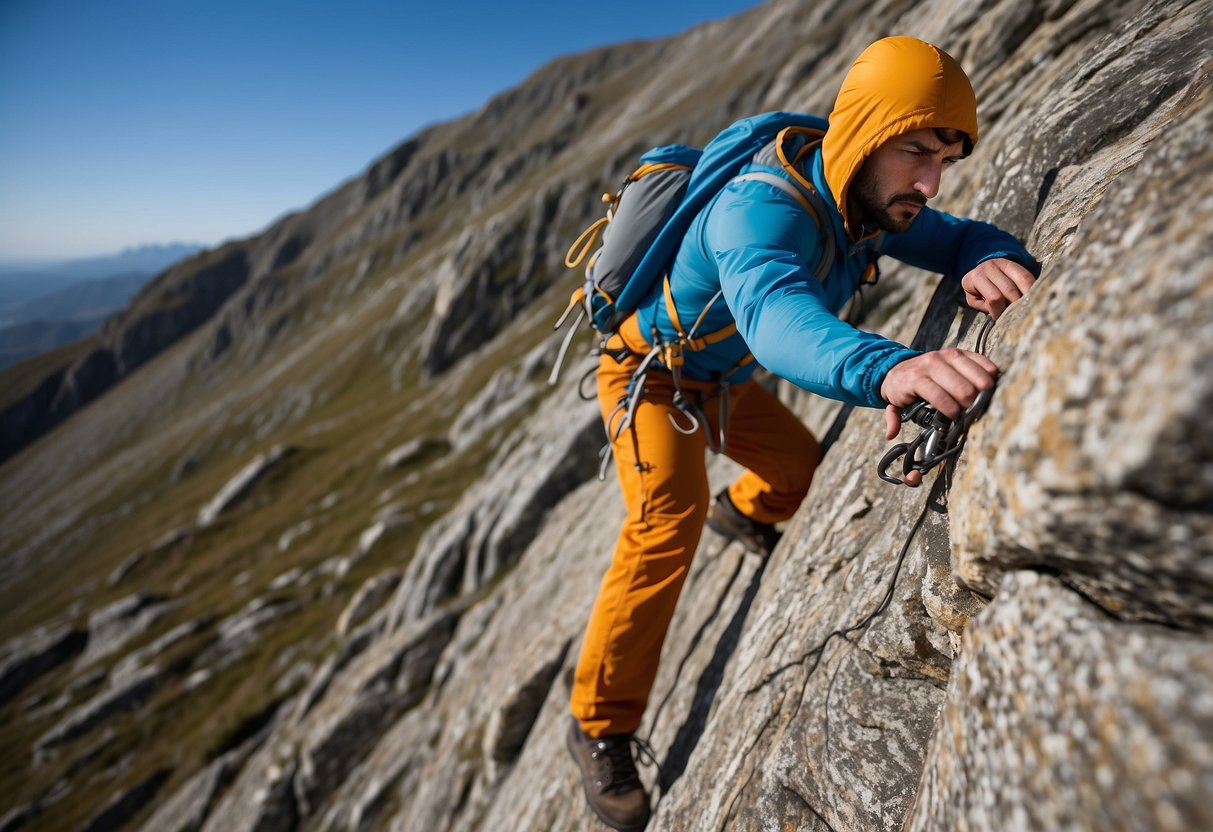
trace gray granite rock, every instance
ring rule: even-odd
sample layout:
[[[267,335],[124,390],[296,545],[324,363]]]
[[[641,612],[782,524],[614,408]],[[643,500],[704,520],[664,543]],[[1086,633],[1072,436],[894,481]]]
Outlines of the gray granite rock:
[[[400,583],[401,573],[396,570],[389,570],[375,576],[368,578],[350,600],[338,618],[336,625],[336,631],[339,636],[344,636],[382,605]]]
[[[217,794],[224,784],[225,777],[231,776],[223,760],[217,760],[196,774],[191,779],[160,805],[151,816],[140,828],[145,832],[196,832],[200,829]]]
[[[382,513],[375,518],[374,522],[363,531],[353,552],[345,558],[344,572],[366,559],[384,539],[386,535],[397,529],[406,527],[412,523],[413,519],[410,515],[399,513],[394,510]]]
[[[320,703],[309,713],[299,729],[299,766],[295,780],[297,800],[302,815],[311,815],[336,788],[399,715],[419,702],[430,684],[434,667],[458,620],[458,615],[451,612],[440,612],[426,619],[409,624],[375,644],[363,654],[329,687]]]
[[[148,632],[173,605],[161,597],[153,594],[141,592],[124,597],[97,610],[88,617],[88,646],[78,662],[84,667],[118,651],[130,641]]]
[[[483,750],[490,763],[511,763],[516,760],[530,733],[567,654],[567,648],[556,655],[548,657],[511,687],[504,701],[490,716],[485,726]]]
[[[552,338],[492,376],[461,375],[503,346],[496,335],[536,344],[540,311],[527,306],[556,280],[566,233],[649,144],[700,143],[738,115],[776,108],[825,112],[852,57],[879,35],[908,31],[942,44],[971,70],[981,104],[982,137],[972,157],[949,170],[939,208],[993,220],[1026,238],[1046,263],[1041,285],[995,327],[989,351],[1004,371],[999,391],[954,471],[935,472],[920,492],[886,486],[873,476],[885,445],[881,414],[785,396],[832,446],[811,493],[773,556],[764,562],[707,533],[689,574],[641,733],[651,741],[664,774],[645,767],[658,829],[855,831],[894,829],[1199,828],[1209,825],[1207,659],[1210,592],[1210,451],[1201,418],[1209,409],[1210,58],[1210,0],[940,0],[876,5],[777,1],[675,38],[565,58],[466,119],[428,131],[358,181],[235,248],[251,283],[200,341],[209,353],[169,356],[126,384],[155,402],[194,388],[171,373],[204,368],[226,382],[224,361],[259,369],[258,386],[283,378],[281,396],[229,394],[203,408],[242,449],[274,432],[341,453],[343,414],[308,423],[337,377],[294,373],[304,352],[278,353],[294,286],[267,277],[292,264],[310,287],[308,357],[332,346],[342,373],[352,356],[394,393],[415,386],[427,419],[457,419],[452,467],[486,446],[497,451],[487,473],[425,533],[389,605],[317,657],[310,684],[221,798],[203,777],[207,830],[599,830],[561,743],[578,641],[623,511],[614,484],[590,484],[601,440],[595,405],[574,398],[575,366],[551,394],[536,381]],[[14,570],[53,548],[100,530],[81,495],[114,471],[112,431],[132,414],[104,401],[62,428],[91,469],[84,474],[55,437],[10,462],[0,486],[0,547]],[[958,315],[955,287],[907,268],[891,267],[866,305],[865,325],[922,348],[973,343],[975,315]],[[448,470],[420,460],[371,505],[315,503],[292,522],[330,523],[348,511],[376,523],[431,512],[399,501],[404,489]],[[202,675],[269,635],[288,606],[260,599],[222,623]],[[396,478],[378,468],[415,411],[407,404],[349,474]],[[404,682],[394,659],[414,632],[447,615],[459,618],[417,654],[416,678]],[[300,563],[272,565],[304,584],[311,575],[346,576],[358,553],[299,574]],[[34,508],[9,479],[63,492]],[[228,451],[191,437],[208,466]],[[370,525],[359,552],[381,544],[386,529]],[[717,488],[734,471],[716,459],[710,469]],[[276,670],[309,665],[290,647]],[[565,291],[551,291],[542,318],[553,318]],[[81,793],[64,777],[56,796]]]
[[[1208,136],[1213,127],[1209,72],[1196,70],[1213,52],[1198,20],[1209,20],[1205,3],[1153,5],[1132,24],[1112,34],[1100,52],[1077,61],[1073,76],[1056,91],[1039,127],[1047,134],[1076,130],[1069,114],[1081,111],[1099,90],[1100,131],[1111,131],[1108,122],[1125,125],[1117,142],[1105,136],[1088,156],[1058,170],[1040,207],[1035,244],[1049,262],[1039,288],[995,329],[993,356],[1006,370],[990,413],[976,427],[957,480],[952,523],[956,571],[965,584],[992,596],[1004,571],[1037,566],[1059,571],[1064,580],[1119,615],[1205,628],[1213,623],[1213,437],[1205,424],[1213,402],[1211,293],[1213,285],[1213,179],[1203,173],[1213,168]],[[1024,154],[1026,166],[1040,149],[1026,135],[1002,152]]]
[[[424,376],[431,379],[447,370],[496,335],[560,276],[556,251],[542,244],[551,240],[559,216],[557,210],[561,198],[568,196],[564,183],[548,181],[540,193],[529,192],[523,204],[515,204],[472,225],[465,225],[434,274],[437,290],[421,341],[420,360]],[[531,268],[542,259],[547,268]]]
[[[492,430],[511,418],[526,412],[544,391],[535,382],[537,378],[548,371],[555,359],[558,345],[554,339],[547,339],[527,354],[520,364],[503,368],[495,373],[486,385],[470,399],[453,421],[449,433],[450,444],[457,450],[470,446],[481,440]]]
[[[429,454],[445,451],[449,446],[445,440],[438,439],[431,437],[418,437],[392,449],[383,459],[380,466],[385,471],[395,471],[414,463]]]
[[[27,825],[37,813],[36,807],[32,805],[20,805],[7,810],[0,818],[0,832],[13,832]]]
[[[256,483],[296,449],[289,446],[276,445],[269,452],[258,455],[225,484],[220,490],[199,512],[196,525],[203,528],[212,525],[220,515],[228,511],[245,499]]]
[[[732,647],[723,638],[713,647],[728,659],[712,673],[696,663],[683,670],[690,678],[672,687],[681,691],[694,682],[701,693],[690,720],[657,733],[674,732],[663,766],[677,776],[656,810],[655,828],[790,828],[852,830],[893,828],[909,809],[951,662],[947,629],[927,613],[922,596],[942,553],[933,535],[946,532],[946,524],[925,493],[891,489],[871,476],[881,437],[871,416],[852,414],[848,427],[823,464],[815,486],[768,564],[750,580],[746,597],[722,608],[736,620]]]
[[[579,400],[574,387],[564,387],[542,405],[540,414],[515,431],[502,443],[486,477],[469,489],[452,510],[426,530],[392,602],[392,620],[409,620],[424,615],[447,597],[473,594],[518,559],[553,506],[575,485],[592,476],[602,432],[596,404]]]
[[[83,832],[108,832],[122,827],[152,801],[172,773],[172,768],[163,768],[157,770],[131,787],[123,789],[114,795],[83,827]]]
[[[144,666],[159,658],[176,645],[205,631],[213,623],[213,616],[206,614],[178,625],[143,647],[129,653],[116,663],[110,672],[110,678],[116,682],[132,677]]]
[[[563,714],[568,692],[563,680],[576,650],[568,645],[579,637],[589,611],[585,601],[600,578],[615,530],[609,525],[622,517],[615,486],[593,482],[576,489],[544,526],[515,569],[505,576],[492,599],[481,601],[464,614],[440,663],[435,688],[380,744],[332,801],[336,817],[377,815],[378,827],[400,830],[438,825],[467,828],[578,828],[569,823],[535,826],[529,811],[556,797],[566,819],[576,806],[560,788],[573,785],[562,744]],[[529,679],[551,681],[544,691],[538,681],[526,699],[542,704],[514,764],[491,763],[491,742],[485,743],[493,716],[518,701],[518,686]],[[575,538],[591,555],[568,561],[566,542]],[[501,789],[516,796],[495,814],[490,804]],[[589,507],[596,507],[603,523],[587,520]],[[377,770],[394,779],[389,789],[378,780]],[[525,786],[511,786],[514,776]]]
[[[292,786],[297,766],[291,748],[271,739],[254,754],[205,822],[202,832],[293,832],[298,826],[299,818]]]
[[[309,519],[296,524],[283,531],[279,537],[277,543],[277,547],[280,552],[286,552],[296,540],[310,533],[315,527],[315,522]]]
[[[160,804],[140,828],[144,832],[197,832],[201,829],[219,796],[230,784],[264,737],[255,737],[240,747],[220,756],[197,773]]]
[[[333,795],[323,815],[317,819],[316,828],[325,832],[369,832],[374,829],[383,829],[390,820],[399,793],[412,794],[415,787],[424,783],[420,776],[425,761],[433,757],[433,750],[443,727],[438,717],[422,706],[408,712],[390,728],[357,768],[350,772],[339,791]]]
[[[1046,829],[1175,831],[1213,828],[1213,641],[1208,634],[1184,634],[1156,625],[1126,623],[1111,617],[1054,579],[1032,572],[1011,572],[1002,580],[996,600],[970,624],[926,764],[917,805],[907,828],[913,832],[943,829],[967,832]]]
[[[138,550],[127,557],[116,567],[112,570],[107,579],[107,584],[112,587],[117,585],[125,580],[143,563],[147,556],[144,551]]]
[[[70,782],[79,774],[85,771],[95,763],[108,751],[113,748],[118,734],[113,728],[107,727],[94,739],[74,753],[71,761],[63,771],[63,780]]]
[[[107,688],[73,711],[36,741],[34,750],[40,755],[87,733],[116,714],[138,707],[170,676],[163,668],[149,664],[118,680],[113,680]]]
[[[195,664],[214,671],[230,666],[254,647],[265,631],[282,619],[295,613],[301,607],[298,602],[270,595],[256,597],[237,612],[221,620],[216,627],[216,640],[198,655]]]
[[[86,646],[89,634],[66,625],[48,625],[5,642],[0,657],[0,705],[15,696],[38,677],[78,655]]]

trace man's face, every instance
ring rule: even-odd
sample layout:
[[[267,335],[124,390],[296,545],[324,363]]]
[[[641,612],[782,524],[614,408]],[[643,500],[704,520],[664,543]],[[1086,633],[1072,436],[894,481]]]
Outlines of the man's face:
[[[849,202],[856,219],[863,225],[874,225],[889,233],[901,233],[907,230],[925,203],[938,194],[943,169],[963,157],[963,135],[957,131],[924,128],[893,137],[885,142],[865,160],[850,189]]]

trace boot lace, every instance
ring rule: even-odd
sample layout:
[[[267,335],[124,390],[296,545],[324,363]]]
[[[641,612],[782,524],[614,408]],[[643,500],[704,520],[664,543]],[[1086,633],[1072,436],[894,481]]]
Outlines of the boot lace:
[[[598,775],[595,780],[600,793],[612,790],[622,793],[638,788],[643,788],[632,753],[632,746],[635,746],[640,761],[657,769],[659,784],[664,784],[665,777],[652,746],[646,740],[633,736],[620,735],[602,738],[595,742],[591,757],[598,765]]]
[[[630,738],[625,736],[600,738],[594,745],[591,758],[598,763],[596,783],[601,794],[610,790],[623,792],[642,787],[632,755]]]

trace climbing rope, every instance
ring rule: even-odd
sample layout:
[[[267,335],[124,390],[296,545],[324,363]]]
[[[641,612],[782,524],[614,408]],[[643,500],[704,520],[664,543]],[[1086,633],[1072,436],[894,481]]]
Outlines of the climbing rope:
[[[943,460],[956,456],[962,447],[969,427],[985,410],[993,390],[983,392],[954,425],[944,417],[939,417],[948,424],[934,423],[935,409],[921,402],[906,409],[921,413],[929,408],[926,424],[903,412],[903,421],[914,421],[924,428],[922,435],[913,442],[897,445],[882,459],[879,470],[881,478],[894,484],[904,484],[903,480],[884,475],[886,468],[900,455],[913,462],[902,465],[905,474],[912,470],[928,471]],[[802,664],[810,657],[815,657],[806,674],[811,675],[821,662],[826,647],[834,637],[844,638],[849,634],[865,628],[886,611],[893,598],[898,578],[911,545],[921,528],[932,505],[928,498],[901,546],[883,598],[875,608],[857,623],[831,631],[816,645],[804,653],[801,659],[779,668],[765,676],[761,683],[746,693],[753,693],[790,668]],[[987,318],[977,337],[975,351],[984,355],[989,333],[994,323],[994,318]],[[930,456],[925,452],[920,456],[917,449],[927,445],[930,440]]]

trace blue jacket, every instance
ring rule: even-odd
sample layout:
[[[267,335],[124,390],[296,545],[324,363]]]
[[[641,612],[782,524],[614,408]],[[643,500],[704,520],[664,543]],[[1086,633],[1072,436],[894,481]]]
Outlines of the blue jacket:
[[[879,253],[956,280],[984,260],[1005,256],[1035,271],[1040,267],[1014,237],[987,223],[962,219],[924,206],[905,234],[880,234],[856,244],[848,242],[841,215],[827,185],[819,146],[805,167],[830,212],[823,222],[836,239],[834,262],[822,284],[813,276],[823,250],[812,215],[789,194],[767,183],[755,181],[731,182],[692,221],[670,270],[671,289],[680,321],[689,328],[719,289],[723,295],[706,314],[697,334],[713,333],[736,321],[738,333],[699,352],[685,351],[684,377],[706,381],[726,375],[735,384],[751,377],[756,365],[735,366],[751,351],[759,365],[811,392],[856,405],[884,407],[879,388],[889,368],[919,353],[879,335],[854,329],[836,316],[859,287],[862,271]],[[666,339],[674,338],[660,283],[641,301],[636,312],[641,333],[649,339],[652,326]],[[763,170],[790,179],[781,169],[751,163],[744,171]]]

